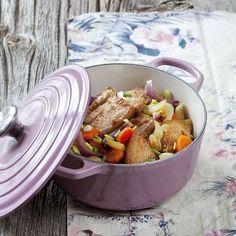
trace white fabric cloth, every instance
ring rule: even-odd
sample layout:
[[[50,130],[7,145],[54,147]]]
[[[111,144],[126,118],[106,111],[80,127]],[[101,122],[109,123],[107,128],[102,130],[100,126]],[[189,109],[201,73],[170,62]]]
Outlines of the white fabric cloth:
[[[174,12],[141,14],[95,13],[78,16],[68,21],[68,39],[69,63],[77,63],[83,66],[113,62],[124,62],[144,64],[152,60],[156,57],[164,56],[180,58],[194,64],[204,75],[205,79],[200,94],[206,104],[208,116],[208,122],[197,166],[193,176],[187,186],[172,198],[163,204],[147,210],[121,213],[104,211],[86,206],[68,197],[68,236],[83,235],[125,236],[132,235],[174,235],[183,236],[187,235],[226,236],[236,235],[236,175],[234,165],[236,157],[236,14],[221,12],[210,13],[189,11],[178,13]],[[186,78],[186,74],[169,67],[164,67],[170,72],[176,74],[180,77]]]

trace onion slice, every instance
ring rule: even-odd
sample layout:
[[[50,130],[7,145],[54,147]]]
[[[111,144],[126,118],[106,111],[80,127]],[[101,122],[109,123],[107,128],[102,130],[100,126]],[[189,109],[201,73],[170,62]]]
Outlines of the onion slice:
[[[173,106],[175,109],[179,104],[180,103],[179,100],[171,100],[170,102]]]
[[[104,154],[98,152],[94,152],[88,149],[88,146],[87,148],[86,143],[84,139],[81,130],[78,135],[77,142],[77,144],[82,155],[87,156],[85,157],[92,156],[103,156]]]
[[[160,121],[161,115],[159,112],[154,112],[153,115],[153,119],[157,121]]]
[[[89,104],[90,106],[97,97],[98,96],[96,96],[91,96],[90,99]]]
[[[145,89],[146,93],[150,98],[155,99],[159,102],[165,99],[159,94],[158,93],[153,87],[152,84],[152,80],[147,80],[149,81],[146,81]]]
[[[115,137],[116,133],[120,130],[121,131],[129,125],[126,123],[123,124],[119,127],[114,130],[114,131],[109,134],[110,136]]]

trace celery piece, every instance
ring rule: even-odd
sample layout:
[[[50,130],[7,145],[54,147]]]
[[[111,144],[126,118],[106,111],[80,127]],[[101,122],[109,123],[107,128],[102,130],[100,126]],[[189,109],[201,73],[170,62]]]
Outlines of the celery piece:
[[[75,145],[72,145],[71,149],[74,154],[81,155],[79,148]]]
[[[156,99],[152,99],[151,103],[147,106],[153,106],[159,103],[157,101]]]
[[[98,162],[102,162],[101,158],[100,158],[96,156],[91,156],[86,158],[89,160],[90,160]]]
[[[127,91],[126,90],[123,94],[124,97],[131,97],[131,93]]]
[[[115,139],[111,136],[106,134],[104,135],[106,139],[107,138],[113,140]]]
[[[100,136],[95,136],[93,139],[94,142],[98,143],[102,143],[102,138],[98,137]]]
[[[88,143],[87,142],[85,143],[86,147],[87,147],[92,151],[93,151],[93,147]]]
[[[106,137],[106,141],[108,145],[112,148],[123,151],[125,151],[125,145],[121,143],[118,142]]]
[[[135,125],[131,124],[133,123],[131,122],[127,119],[124,119],[123,122],[127,124],[128,124],[129,127],[133,127]]]
[[[158,156],[162,153],[160,152],[154,148],[152,148],[152,150],[157,157],[160,157]]]
[[[155,159],[149,159],[145,161],[143,162],[153,162],[157,160]]]

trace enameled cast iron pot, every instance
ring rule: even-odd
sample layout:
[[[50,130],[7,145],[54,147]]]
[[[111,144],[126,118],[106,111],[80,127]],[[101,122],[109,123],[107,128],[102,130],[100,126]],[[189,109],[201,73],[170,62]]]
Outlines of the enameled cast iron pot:
[[[174,96],[184,103],[187,107],[194,126],[194,134],[195,140],[188,148],[176,154],[171,158],[157,162],[140,164],[101,164],[86,160],[86,158],[79,158],[69,154],[57,171],[54,178],[56,182],[63,190],[82,202],[99,208],[117,210],[130,210],[147,208],[156,204],[162,202],[175,194],[186,184],[192,175],[197,159],[206,123],[206,111],[203,103],[197,92],[201,87],[203,80],[202,74],[195,68],[191,65],[183,61],[169,58],[162,58],[154,61],[147,66],[124,64],[114,64],[93,66],[87,68],[92,87],[92,95],[97,95],[105,86],[109,85],[117,89],[118,91],[131,89],[137,87],[143,87],[146,81],[151,79],[153,82],[153,86],[161,91],[167,88],[173,92]],[[195,77],[196,81],[190,86],[178,78],[155,68],[161,65],[171,65],[185,70],[189,72]]]
[[[165,201],[183,188],[192,175],[195,167],[206,124],[206,110],[203,102],[198,93],[203,81],[203,76],[195,67],[184,61],[171,58],[158,58],[147,65],[121,64],[112,64],[92,66],[85,69],[79,66],[71,65],[62,68],[53,73],[43,80],[16,106],[7,107],[1,111],[0,118],[0,218],[4,217],[25,203],[37,193],[53,175],[56,182],[64,191],[82,202],[99,208],[115,210],[130,210],[146,208]],[[84,157],[78,157],[67,153],[70,147],[74,141],[85,116],[90,96],[98,94],[105,87],[109,85],[119,90],[126,90],[144,86],[147,80],[153,80],[153,86],[160,90],[169,89],[173,92],[174,96],[187,106],[194,128],[194,141],[184,150],[167,159],[155,162],[140,164],[117,164],[99,163],[88,160]],[[168,65],[180,68],[190,73],[195,79],[194,83],[189,84],[166,72],[156,69],[161,65]]]

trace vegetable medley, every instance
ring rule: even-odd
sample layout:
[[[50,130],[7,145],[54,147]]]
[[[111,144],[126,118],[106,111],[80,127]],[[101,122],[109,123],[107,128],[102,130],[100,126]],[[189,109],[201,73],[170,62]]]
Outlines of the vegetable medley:
[[[148,80],[144,88],[137,88],[127,91],[117,91],[110,87],[105,88],[100,94],[92,98],[83,124],[76,140],[71,149],[73,154],[85,156],[90,160],[101,162],[132,164],[156,161],[167,158],[187,147],[193,140],[193,131],[192,122],[188,115],[187,109],[185,105],[177,100],[175,100],[171,91],[167,89],[161,92],[154,89],[151,80]]]

